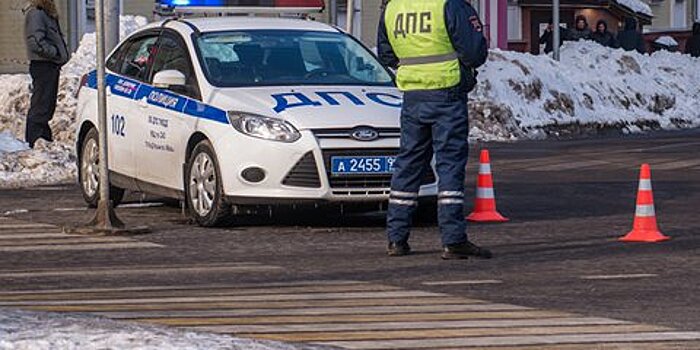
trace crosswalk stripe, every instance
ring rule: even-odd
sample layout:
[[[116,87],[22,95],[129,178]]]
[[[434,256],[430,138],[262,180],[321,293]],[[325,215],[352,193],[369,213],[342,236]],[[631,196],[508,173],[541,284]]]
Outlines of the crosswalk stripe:
[[[75,300],[25,301],[0,301],[0,306],[33,306],[56,305],[106,305],[118,303],[143,304],[153,304],[183,302],[183,303],[192,302],[240,301],[246,301],[317,300],[352,299],[375,298],[411,298],[424,297],[445,296],[442,294],[418,291],[392,291],[388,292],[353,292],[298,294],[243,295],[239,296],[178,297],[140,298],[107,299],[93,300],[85,300],[81,299]]]
[[[5,220],[0,222],[0,253],[42,252],[57,251],[76,251],[99,250],[132,249],[162,248],[162,245],[150,242],[143,242],[125,237],[93,237],[77,235],[64,234],[62,228],[54,225],[39,223],[30,223],[17,220]]]
[[[7,240],[26,239],[49,238],[77,238],[83,236],[77,235],[72,235],[60,233],[58,232],[54,233],[48,232],[41,233],[37,233],[31,232],[33,233],[14,233],[12,234],[0,233],[0,240]]]
[[[28,306],[24,308],[40,311],[71,312],[108,312],[148,310],[158,311],[181,310],[251,309],[259,308],[272,309],[321,307],[349,307],[382,306],[453,305],[462,305],[466,303],[482,303],[478,301],[463,300],[455,297],[450,298],[442,297],[413,297],[409,299],[382,298],[372,299],[341,299],[294,301],[252,301],[230,302],[203,302],[144,304],[119,304],[97,305],[68,305],[46,306]]]
[[[29,239],[25,238],[13,240],[4,240],[0,238],[0,248],[4,247],[27,246],[59,245],[74,244],[78,245],[96,243],[112,243],[116,242],[120,243],[129,242],[135,242],[134,240],[124,237],[76,237],[78,238],[72,237],[61,237],[34,239]]]
[[[25,223],[15,222],[13,223],[0,223],[0,231],[19,229],[54,229],[58,227],[54,225],[45,224],[33,223]]]
[[[202,290],[181,290],[165,291],[161,290],[151,291],[138,291],[137,293],[132,291],[106,291],[99,293],[71,293],[39,294],[31,294],[11,295],[0,297],[5,301],[12,301],[19,300],[23,301],[79,299],[86,300],[112,299],[119,298],[145,298],[186,296],[190,297],[197,296],[227,296],[246,295],[283,294],[305,294],[323,292],[366,292],[395,291],[400,289],[399,287],[391,286],[368,284],[358,284],[356,285],[320,285],[280,287],[272,289],[270,288],[251,288],[247,289],[225,288],[217,288]]]
[[[349,315],[385,315],[403,313],[427,313],[476,311],[474,312],[489,311],[503,311],[530,310],[530,308],[506,304],[466,304],[464,305],[435,305],[413,306],[386,306],[364,307],[328,308],[315,307],[291,309],[247,309],[243,310],[237,309],[199,310],[138,311],[120,312],[91,312],[109,318],[120,319],[149,318],[219,318],[253,316],[290,316]]]
[[[265,265],[249,264],[231,264],[227,265],[206,265],[202,266],[194,265],[190,265],[178,267],[150,267],[138,266],[130,267],[90,268],[75,270],[48,270],[0,272],[0,278],[56,277],[77,276],[138,275],[158,274],[167,273],[201,273],[224,272],[255,272],[281,269],[281,267]],[[113,245],[127,245],[131,243],[119,243]]]
[[[421,340],[398,340],[376,341],[348,341],[320,342],[319,344],[334,346],[350,349],[376,350],[383,349],[412,348],[418,349],[423,348],[464,347],[511,345],[527,345],[571,343],[629,342],[662,341],[693,340],[700,340],[700,332],[646,332],[642,333],[597,334],[536,335],[514,336],[484,337],[450,338],[432,339],[428,342]]]
[[[365,285],[369,283],[361,281],[339,280],[328,281],[326,280],[301,280],[303,281],[278,282],[247,284],[244,283],[233,286],[229,284],[215,284],[173,285],[143,286],[111,287],[109,288],[80,288],[58,289],[40,289],[28,290],[0,291],[0,299],[7,295],[24,295],[47,294],[80,293],[95,293],[99,294],[111,292],[131,292],[154,291],[189,291],[219,289],[230,289],[234,288],[243,290],[250,289],[290,287],[336,285]],[[257,263],[247,263],[239,262],[239,264],[259,264]],[[158,268],[158,266],[151,266],[151,268]],[[201,263],[200,266],[206,266]]]
[[[220,333],[250,334],[283,333],[287,334],[317,332],[315,333],[330,332],[366,331],[411,330],[423,330],[469,328],[531,327],[538,326],[542,327],[565,326],[606,325],[632,324],[631,322],[595,317],[560,317],[555,318],[515,319],[473,320],[443,321],[427,321],[423,322],[409,321],[365,323],[324,323],[265,325],[215,325],[190,327],[197,330]]]
[[[141,318],[133,319],[145,322],[174,326],[233,325],[291,324],[308,323],[360,322],[394,322],[407,320],[424,321],[435,321],[489,319],[513,319],[566,317],[571,315],[567,313],[536,310],[532,311],[477,312],[416,313],[387,314],[379,315],[332,315],[310,316],[279,316],[257,317],[222,317],[200,318]]]
[[[597,333],[621,333],[660,331],[666,331],[668,328],[648,325],[635,324],[629,325],[617,325],[569,326],[494,328],[496,327],[480,328],[465,328],[443,329],[381,331],[319,332],[296,333],[292,334],[284,333],[263,333],[251,334],[239,333],[238,336],[247,337],[247,336],[270,340],[305,342],[363,340],[413,339],[468,337],[489,336],[539,335],[574,334]]]
[[[6,228],[0,225],[0,234],[6,235],[22,233],[63,233],[63,229],[59,227],[54,226],[42,227],[26,227],[10,228]]]
[[[29,245],[5,247],[0,247],[0,253],[2,253],[36,251],[71,251],[94,250],[128,249],[139,248],[160,248],[164,246],[158,244],[146,242],[139,242],[131,241],[133,242],[115,243],[97,243],[78,245],[74,244],[58,245],[60,244],[41,246]],[[1,274],[0,272],[0,277],[8,277]],[[34,277],[29,275],[28,275],[23,277]],[[12,276],[15,277],[20,277],[22,276]]]

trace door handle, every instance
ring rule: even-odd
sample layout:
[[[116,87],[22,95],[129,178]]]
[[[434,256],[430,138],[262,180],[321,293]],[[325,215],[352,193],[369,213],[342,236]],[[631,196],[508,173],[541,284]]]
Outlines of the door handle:
[[[147,97],[146,99],[145,97],[140,100],[139,101],[138,105],[140,106],[138,107],[144,108],[144,109],[148,107]]]

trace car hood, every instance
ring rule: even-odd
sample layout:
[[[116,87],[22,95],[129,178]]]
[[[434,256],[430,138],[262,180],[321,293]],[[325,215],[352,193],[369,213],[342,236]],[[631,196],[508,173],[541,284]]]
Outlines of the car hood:
[[[320,87],[294,87],[222,88],[213,91],[210,100],[219,108],[229,111],[237,111],[257,114],[286,120],[300,130],[309,129],[347,128],[363,125],[392,128],[399,127],[399,121],[402,96],[398,89],[383,87],[368,87],[322,86]]]

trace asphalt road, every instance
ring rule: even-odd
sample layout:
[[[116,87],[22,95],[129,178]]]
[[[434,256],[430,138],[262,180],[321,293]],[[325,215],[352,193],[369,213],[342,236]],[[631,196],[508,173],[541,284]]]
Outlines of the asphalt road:
[[[603,349],[700,349],[700,214],[700,130],[580,140],[481,144],[490,149],[499,211],[512,219],[509,223],[469,225],[470,239],[494,250],[493,260],[441,261],[437,228],[430,223],[415,228],[411,242],[416,254],[400,258],[386,257],[382,213],[349,214],[333,209],[274,210],[268,214],[242,218],[235,226],[219,229],[203,229],[189,224],[176,206],[153,204],[152,199],[131,195],[130,207],[118,209],[119,216],[130,225],[149,225],[154,233],[131,237],[88,238],[64,236],[59,227],[85,223],[90,217],[75,186],[68,186],[0,191],[0,262],[0,305],[54,311],[89,311],[110,317],[271,339],[317,342],[350,348],[460,348],[471,346],[497,346],[522,349],[591,349],[593,344]],[[653,244],[620,243],[616,239],[632,228],[639,164],[651,163],[657,216],[662,231],[673,238],[668,242]],[[468,199],[473,198],[478,153],[473,151],[468,173]]]

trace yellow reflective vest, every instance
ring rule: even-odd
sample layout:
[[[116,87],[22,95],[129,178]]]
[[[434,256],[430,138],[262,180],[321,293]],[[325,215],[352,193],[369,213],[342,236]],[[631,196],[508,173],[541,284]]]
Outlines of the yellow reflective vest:
[[[460,67],[458,57],[453,47],[447,30],[444,13],[445,0],[391,0],[387,5],[384,18],[388,37],[394,52],[399,59],[399,66],[397,74],[397,85],[401,91],[445,89],[458,85],[460,81]]]

